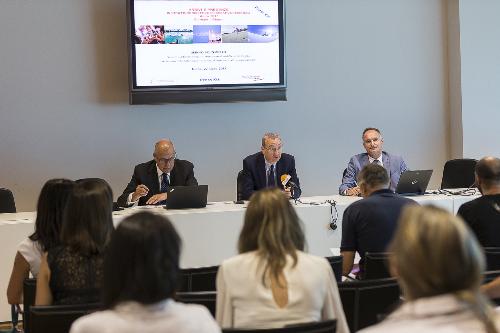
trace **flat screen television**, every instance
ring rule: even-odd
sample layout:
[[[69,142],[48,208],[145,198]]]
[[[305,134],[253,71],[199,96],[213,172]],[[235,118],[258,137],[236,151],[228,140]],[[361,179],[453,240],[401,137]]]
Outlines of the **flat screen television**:
[[[127,11],[129,30],[129,104],[197,103],[203,102],[265,101],[286,99],[285,33],[284,0],[127,0]]]

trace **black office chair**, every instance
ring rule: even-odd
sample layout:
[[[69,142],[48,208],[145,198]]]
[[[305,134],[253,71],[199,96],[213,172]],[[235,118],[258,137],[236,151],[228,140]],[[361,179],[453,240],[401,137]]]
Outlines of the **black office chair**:
[[[335,276],[337,282],[341,282],[342,276],[342,271],[343,257],[341,256],[328,256],[330,257],[326,257],[331,266]]]
[[[31,330],[29,316],[30,318],[30,308],[35,304],[36,290],[36,279],[34,278],[24,279],[23,286],[23,317],[24,333],[30,333]]]
[[[446,162],[444,166],[441,187],[441,189],[456,188],[466,188],[470,187],[474,184],[475,180],[475,167],[478,161],[474,159],[454,159]]]
[[[238,172],[237,179],[237,201],[239,201],[243,200],[243,178],[244,172],[245,171],[241,170]]]
[[[338,285],[341,299],[345,315],[351,332],[355,332],[363,328],[377,323],[381,317],[382,317],[393,311],[400,302],[400,288],[395,278],[386,278],[383,279],[344,281]]]
[[[336,320],[326,320],[326,321],[307,323],[292,325],[287,326],[282,328],[262,329],[222,329],[222,333],[335,333],[336,329]]]
[[[209,291],[207,292],[176,292],[175,298],[178,302],[190,304],[197,304],[205,306],[210,312],[215,319],[216,307],[216,291]]]
[[[193,268],[185,269],[181,269],[181,281],[179,291],[182,292],[193,292],[212,291],[216,291],[216,277],[219,266],[211,266],[207,267]]]
[[[499,277],[500,277],[500,270],[494,270],[492,271],[485,271],[483,274],[483,279],[482,283],[485,284]]]
[[[98,310],[102,306],[96,302],[91,304],[69,305],[64,305],[34,306],[30,308],[30,322],[31,333],[68,333],[73,322],[80,317]]]
[[[16,213],[16,209],[14,197],[12,192],[8,189],[4,188],[0,188],[0,213]]]
[[[366,252],[364,258],[364,267],[363,273],[361,277],[363,279],[378,279],[387,278],[391,277],[389,272],[387,268],[388,260],[390,253],[388,252]]]
[[[484,271],[482,284],[485,284],[490,282],[494,280],[499,277],[500,277],[500,270],[496,270],[494,271],[486,271],[485,273]],[[498,299],[491,299],[491,302],[495,304],[496,306],[500,306],[500,298],[496,298]]]
[[[484,250],[487,266],[487,271],[491,271],[500,270],[500,247],[485,247]]]

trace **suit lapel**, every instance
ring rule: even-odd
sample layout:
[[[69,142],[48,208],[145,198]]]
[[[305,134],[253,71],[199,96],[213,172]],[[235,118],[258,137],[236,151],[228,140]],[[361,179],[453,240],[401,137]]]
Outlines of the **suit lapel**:
[[[387,154],[388,153],[383,152],[382,154],[382,158],[383,164],[390,176],[390,171],[391,169],[390,164],[390,160]]]
[[[281,188],[283,188],[283,186],[281,182],[281,175],[282,175],[286,173],[285,168],[283,156],[282,156],[278,162],[276,164],[276,178],[277,186]]]
[[[257,176],[257,180],[260,184],[259,183],[259,188],[265,188],[266,186],[266,177],[265,162],[264,157],[262,153],[260,153],[257,157],[256,170]]]
[[[148,176],[152,183],[150,185],[150,191],[153,193],[151,194],[156,194],[160,192],[159,184],[158,179],[158,174],[156,168],[156,163],[153,159],[153,162],[148,170]]]
[[[369,164],[369,157],[367,153],[366,153],[364,154],[363,154],[360,160],[360,169],[361,169],[365,166]]]
[[[175,160],[175,164],[170,173],[170,186],[177,186],[175,185],[180,183],[177,180],[177,176],[178,162],[179,161]]]

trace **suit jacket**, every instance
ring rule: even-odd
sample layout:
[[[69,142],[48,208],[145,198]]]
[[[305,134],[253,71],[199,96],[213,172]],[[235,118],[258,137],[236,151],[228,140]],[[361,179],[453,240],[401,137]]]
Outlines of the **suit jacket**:
[[[368,164],[369,164],[369,157],[367,153],[364,153],[353,156],[350,160],[344,176],[343,175],[342,183],[339,188],[339,194],[343,194],[346,189],[357,186],[357,177],[362,168]],[[382,152],[382,159],[384,168],[387,170],[390,180],[390,190],[395,191],[397,185],[401,174],[408,169],[402,157],[390,154],[386,152]]]
[[[117,201],[118,205],[122,207],[126,207],[129,194],[134,192],[138,185],[142,184],[148,187],[149,191],[147,196],[141,197],[138,204],[143,206],[151,196],[160,193],[160,189],[155,159],[151,161],[137,165],[134,169],[133,175],[129,183]],[[193,165],[190,161],[176,159],[174,166],[170,174],[170,186],[181,186],[198,185],[196,178],[194,176]]]
[[[265,161],[263,153],[258,151],[258,153],[248,156],[243,161],[242,193],[242,198],[245,200],[249,200],[250,196],[255,192],[266,187],[266,178]],[[291,177],[290,181],[296,184],[297,188],[293,189],[293,198],[298,198],[301,194],[300,184],[297,175],[295,167],[295,161],[293,156],[285,153],[283,153],[280,159],[276,164],[277,185],[283,190],[283,186],[280,180],[281,175],[286,174],[290,175]]]

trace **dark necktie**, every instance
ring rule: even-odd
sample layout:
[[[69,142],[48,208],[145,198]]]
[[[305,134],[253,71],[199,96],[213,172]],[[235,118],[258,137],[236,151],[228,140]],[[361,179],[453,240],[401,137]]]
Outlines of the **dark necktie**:
[[[376,159],[372,161],[372,164],[380,165],[380,161],[377,159]]]
[[[170,184],[169,183],[168,175],[165,173],[163,173],[162,176],[160,191],[162,193],[168,192],[167,191]]]
[[[160,193],[166,193],[170,184],[169,183],[168,175],[166,173],[162,173],[162,177],[160,189]],[[158,204],[163,205],[167,204],[166,203],[166,201],[160,201],[162,202],[158,202]]]
[[[275,184],[274,171],[274,165],[271,165],[269,169],[269,172],[267,176],[267,187],[273,187],[277,184]]]

